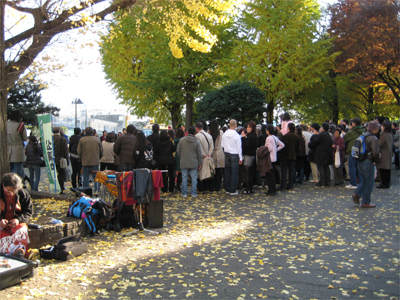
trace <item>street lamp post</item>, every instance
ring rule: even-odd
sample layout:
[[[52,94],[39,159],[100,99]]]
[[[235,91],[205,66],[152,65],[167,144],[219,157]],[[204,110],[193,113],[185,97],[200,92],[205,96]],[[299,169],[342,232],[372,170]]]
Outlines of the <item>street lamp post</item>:
[[[74,99],[76,100],[72,101],[72,104],[75,104],[75,129],[77,126],[77,105],[79,104],[83,104],[83,102],[79,99]]]

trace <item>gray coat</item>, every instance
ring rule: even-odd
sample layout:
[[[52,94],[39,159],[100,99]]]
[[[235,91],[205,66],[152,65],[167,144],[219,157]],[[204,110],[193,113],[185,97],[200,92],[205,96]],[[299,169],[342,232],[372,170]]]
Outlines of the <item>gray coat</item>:
[[[393,139],[392,134],[388,132],[382,131],[380,135],[379,144],[381,156],[380,162],[377,164],[377,168],[380,169],[391,169],[392,159],[392,153]]]
[[[80,139],[78,145],[77,152],[81,159],[82,165],[82,166],[86,167],[91,166],[95,166],[99,165],[100,161],[100,159],[102,156],[102,147],[101,142],[99,138],[92,135],[86,135]]]
[[[23,142],[27,140],[27,132],[25,128],[24,129],[22,135],[17,131],[20,124],[19,122],[13,121],[9,121],[7,124],[7,130],[8,148],[9,162],[23,162],[24,160],[24,146]]]
[[[202,165],[202,152],[200,142],[193,134],[189,134],[183,138],[179,142],[177,152],[180,158],[180,165],[181,169],[196,169]]]

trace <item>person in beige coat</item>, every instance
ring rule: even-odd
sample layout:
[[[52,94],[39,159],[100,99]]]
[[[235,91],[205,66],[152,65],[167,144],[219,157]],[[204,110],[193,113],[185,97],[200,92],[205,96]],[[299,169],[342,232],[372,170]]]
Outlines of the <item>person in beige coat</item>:
[[[211,177],[211,173],[213,173],[214,165],[211,156],[213,152],[214,148],[213,140],[211,136],[204,129],[206,125],[201,122],[197,122],[195,127],[196,131],[196,135],[195,136],[200,142],[202,150],[203,163],[202,168],[198,174],[199,178],[197,188],[199,192],[211,191],[211,180],[207,179]]]
[[[212,154],[212,158],[214,162],[215,170],[215,174],[212,180],[211,185],[211,191],[215,191],[219,192],[221,189],[222,175],[224,170],[225,164],[225,155],[223,150],[221,146],[221,142],[223,134],[223,131],[219,129],[219,125],[217,120],[213,119],[210,123],[209,129],[214,143],[214,148]]]
[[[102,147],[100,139],[93,135],[93,129],[90,127],[85,128],[86,136],[82,137],[79,141],[77,150],[78,154],[81,159],[83,170],[83,187],[89,187],[89,173],[92,171],[99,171],[99,166],[100,160],[102,156]],[[95,191],[98,191],[99,183],[95,181]]]
[[[19,110],[13,110],[10,115],[10,119],[7,124],[8,153],[9,157],[10,168],[10,172],[18,174],[23,180],[25,176],[23,170],[24,152],[24,141],[28,141],[27,132],[22,122],[23,116],[22,112]]]
[[[390,188],[390,182],[391,172],[392,160],[393,138],[391,132],[391,121],[384,121],[382,125],[383,129],[380,135],[379,143],[381,158],[379,163],[377,163],[377,167],[379,170],[381,177],[381,183],[376,188]]]

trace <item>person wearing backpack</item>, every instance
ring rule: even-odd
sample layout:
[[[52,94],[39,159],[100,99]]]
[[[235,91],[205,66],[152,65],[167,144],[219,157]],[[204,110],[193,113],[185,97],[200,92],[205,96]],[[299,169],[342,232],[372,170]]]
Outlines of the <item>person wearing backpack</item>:
[[[142,131],[139,131],[137,135],[138,143],[134,156],[134,158],[136,162],[136,168],[138,169],[142,168],[153,169],[152,163],[153,159],[153,148],[152,144],[148,141],[145,135]]]
[[[366,208],[373,208],[377,205],[371,203],[371,195],[374,185],[374,164],[379,163],[380,158],[380,154],[379,141],[375,136],[378,132],[380,128],[379,122],[374,121],[368,122],[368,132],[364,134],[365,147],[368,154],[363,161],[358,160],[357,164],[357,168],[360,176],[360,183],[352,196],[353,202],[359,205],[360,203],[360,198],[362,198],[361,207]]]
[[[357,187],[357,160],[351,156],[352,147],[353,147],[356,140],[365,130],[365,129],[361,124],[361,119],[357,118],[356,118],[351,121],[351,128],[344,136],[344,140],[347,145],[347,148],[346,153],[348,157],[348,166],[349,170],[350,184],[345,187],[351,189],[356,189]]]

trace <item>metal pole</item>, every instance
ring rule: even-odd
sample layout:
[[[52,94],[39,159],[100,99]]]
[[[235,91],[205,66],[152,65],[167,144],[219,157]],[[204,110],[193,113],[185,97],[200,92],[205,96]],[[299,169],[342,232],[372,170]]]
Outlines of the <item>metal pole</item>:
[[[75,129],[77,126],[77,101],[75,98]]]

